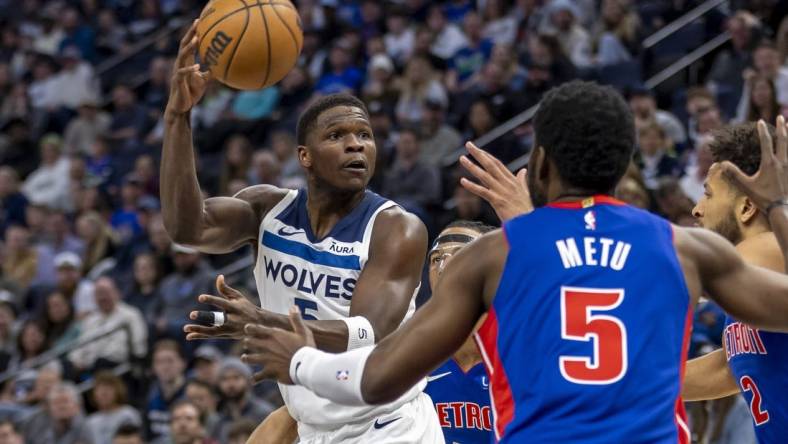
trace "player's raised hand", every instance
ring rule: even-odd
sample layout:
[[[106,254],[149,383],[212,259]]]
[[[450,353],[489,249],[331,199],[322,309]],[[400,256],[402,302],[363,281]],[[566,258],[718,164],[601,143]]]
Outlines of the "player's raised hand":
[[[480,181],[479,184],[465,178],[461,178],[461,184],[465,189],[487,201],[493,208],[500,219],[504,222],[518,215],[533,212],[533,206],[526,182],[527,178],[527,171],[522,169],[515,175],[510,172],[506,166],[493,156],[477,147],[471,142],[467,142],[466,147],[469,153],[480,165],[475,163],[465,155],[461,156],[460,162],[464,168]]]
[[[226,284],[223,275],[218,275],[216,282],[218,296],[203,294],[198,297],[199,302],[212,305],[224,312],[224,324],[220,326],[210,326],[194,324],[189,324],[184,327],[187,340],[212,339],[241,339],[244,335],[244,326],[249,323],[258,322],[260,309],[245,297],[242,293]],[[190,320],[197,321],[199,315],[198,311],[191,311]]]
[[[303,347],[315,347],[315,340],[312,332],[305,324],[297,307],[290,308],[289,319],[292,332],[278,328],[262,326],[258,324],[247,324],[244,329],[246,336],[243,341],[245,352],[241,358],[245,363],[263,366],[263,370],[255,373],[254,379],[256,383],[266,379],[274,379],[285,384],[292,384],[293,382],[290,377],[290,363],[294,354]]]
[[[195,53],[199,41],[199,37],[196,31],[198,20],[196,18],[180,42],[178,53],[176,57],[172,76],[169,100],[167,106],[167,110],[172,113],[182,114],[188,112],[202,97],[211,78],[210,72],[201,72],[199,64],[195,63]]]
[[[783,205],[788,204],[788,131],[784,117],[778,116],[776,123],[776,141],[773,141],[766,123],[762,119],[756,124],[760,140],[761,156],[759,169],[753,176],[749,176],[743,172],[735,165],[728,161],[723,162],[721,166],[723,173],[739,187],[753,202],[761,210],[767,212],[775,205]]]

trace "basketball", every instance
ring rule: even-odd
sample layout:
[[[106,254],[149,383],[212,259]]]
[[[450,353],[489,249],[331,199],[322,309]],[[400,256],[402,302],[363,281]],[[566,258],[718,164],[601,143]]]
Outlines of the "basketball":
[[[284,77],[295,64],[302,47],[303,38],[301,22],[295,6],[289,0],[278,0],[263,2],[256,0],[212,0],[203,9],[197,29],[199,37],[198,50],[201,63],[210,70],[214,78],[231,87],[244,90],[260,89],[275,83]]]

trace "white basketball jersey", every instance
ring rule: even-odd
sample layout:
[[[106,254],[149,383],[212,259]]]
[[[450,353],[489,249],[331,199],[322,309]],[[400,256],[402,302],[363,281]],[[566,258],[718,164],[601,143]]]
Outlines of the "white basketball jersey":
[[[349,317],[352,297],[355,285],[368,259],[374,221],[380,212],[397,204],[368,191],[362,201],[348,215],[341,219],[324,239],[319,240],[313,235],[306,208],[307,199],[306,190],[291,190],[264,218],[260,227],[258,251],[254,273],[262,308],[285,315],[291,306],[297,305],[305,320],[336,320]],[[423,381],[393,403],[381,406],[351,407],[335,404],[300,386],[278,385],[291,416],[298,421],[314,427],[331,430],[345,424],[368,420],[395,410],[418,395],[425,388]],[[411,317],[415,310],[415,291],[403,322]],[[380,304],[388,303],[381,299]]]

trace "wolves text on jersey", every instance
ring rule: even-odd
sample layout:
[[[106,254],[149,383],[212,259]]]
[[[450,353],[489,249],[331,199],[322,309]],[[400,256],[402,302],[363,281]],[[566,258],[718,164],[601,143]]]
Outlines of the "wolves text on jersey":
[[[324,273],[314,273],[310,270],[297,267],[295,265],[275,260],[270,260],[263,255],[266,277],[274,282],[280,281],[287,287],[295,288],[303,293],[310,294],[327,298],[337,298],[341,297],[347,300],[351,300],[356,283],[356,279],[337,276]]]

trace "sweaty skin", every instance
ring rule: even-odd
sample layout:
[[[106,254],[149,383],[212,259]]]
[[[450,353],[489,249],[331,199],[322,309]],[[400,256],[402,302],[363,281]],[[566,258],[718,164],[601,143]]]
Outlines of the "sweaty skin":
[[[200,72],[193,55],[198,39],[195,21],[181,41],[172,80],[170,97],[164,114],[165,128],[160,179],[162,210],[165,227],[174,241],[213,254],[230,252],[246,244],[257,245],[260,224],[266,213],[285,196],[286,191],[270,185],[258,185],[247,188],[232,197],[216,197],[203,200],[197,178],[189,117],[190,110],[201,98],[210,79],[209,74]],[[362,200],[366,185],[374,172],[376,149],[370,124],[363,110],[350,106],[338,106],[322,112],[307,137],[306,144],[298,147],[298,160],[307,173],[308,213],[313,232],[321,239]],[[402,320],[419,281],[426,250],[427,236],[425,226],[414,216],[396,207],[381,212],[375,222],[368,261],[353,292],[350,316],[365,316],[372,325],[377,339],[381,339],[396,329]],[[289,329],[287,317],[257,307],[241,294],[226,285],[221,276],[217,281],[218,296],[200,295],[199,301],[213,305],[226,312],[226,323],[221,327],[186,325],[187,339],[243,338],[243,325],[250,323]],[[347,350],[348,334],[344,321],[308,321],[320,349],[331,351]],[[355,160],[363,161],[364,169],[348,169],[346,164]],[[190,318],[197,319],[194,311]]]

